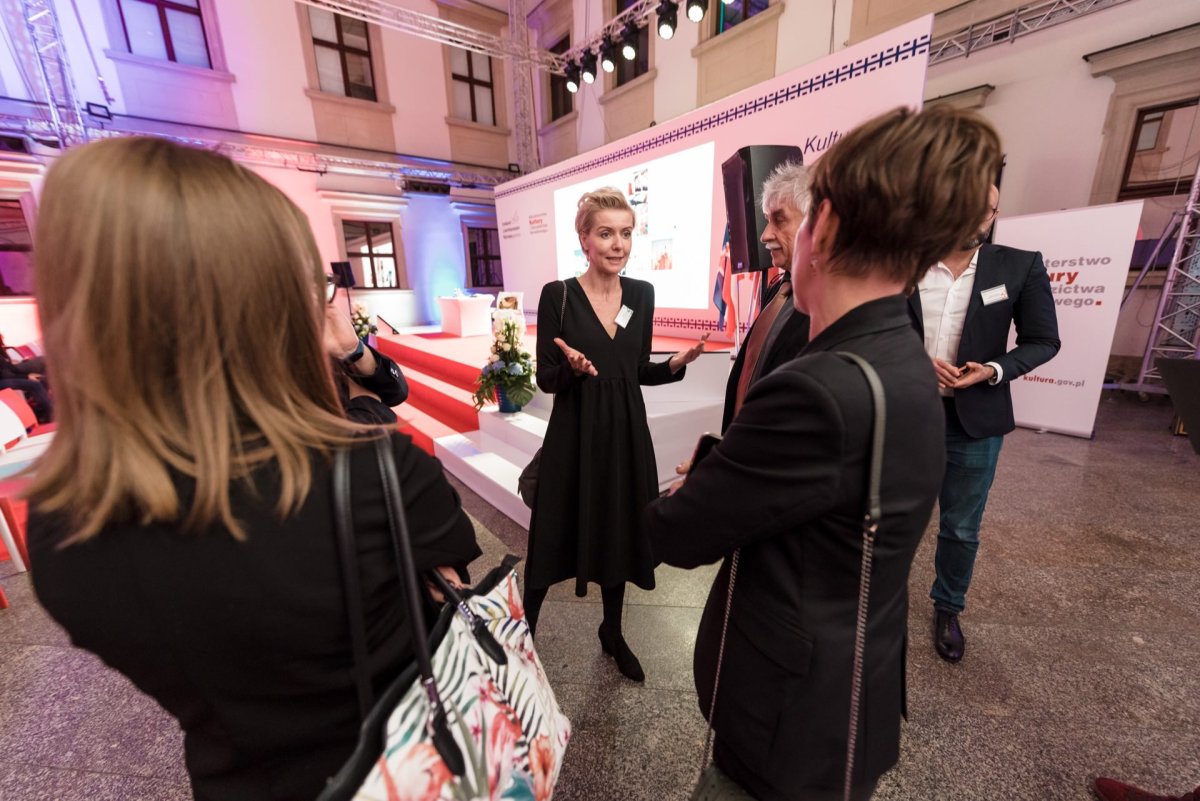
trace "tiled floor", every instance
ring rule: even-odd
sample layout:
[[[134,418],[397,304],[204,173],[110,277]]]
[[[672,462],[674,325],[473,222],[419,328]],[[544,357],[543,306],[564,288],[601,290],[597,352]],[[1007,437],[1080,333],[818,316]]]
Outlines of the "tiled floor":
[[[968,654],[957,667],[940,662],[929,643],[926,595],[932,574],[932,536],[926,536],[912,575],[909,718],[899,765],[880,782],[876,800],[1085,801],[1087,777],[1098,773],[1119,774],[1161,791],[1185,792],[1200,782],[1200,606],[1200,460],[1184,439],[1169,435],[1170,407],[1159,398],[1143,404],[1131,396],[1105,396],[1094,441],[1019,430],[1007,438],[985,524],[984,541],[964,623]],[[598,648],[599,594],[577,600],[568,585],[554,588],[543,611],[537,647],[574,730],[556,799],[683,801],[697,773],[704,733],[691,682],[691,645],[713,568],[690,572],[662,569],[653,593],[628,592],[625,629],[648,674],[644,687],[625,681]],[[171,719],[92,657],[69,648],[63,635],[36,608],[26,576],[11,576],[3,562],[0,581],[14,606],[0,613],[0,800],[172,801],[190,797],[181,763],[179,731]],[[524,553],[525,533],[465,489],[467,508],[479,522],[485,562],[494,564],[505,550]]]

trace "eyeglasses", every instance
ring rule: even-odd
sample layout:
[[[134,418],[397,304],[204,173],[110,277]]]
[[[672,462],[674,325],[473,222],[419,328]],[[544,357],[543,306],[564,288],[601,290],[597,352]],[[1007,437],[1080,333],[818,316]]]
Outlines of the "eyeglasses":
[[[325,296],[327,304],[332,304],[336,296],[337,286],[335,276],[326,274],[325,279]]]

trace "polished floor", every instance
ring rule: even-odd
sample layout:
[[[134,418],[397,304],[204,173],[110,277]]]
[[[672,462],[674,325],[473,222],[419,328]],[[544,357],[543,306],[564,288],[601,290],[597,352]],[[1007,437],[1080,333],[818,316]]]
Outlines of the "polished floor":
[[[1118,774],[1156,790],[1182,793],[1200,783],[1200,530],[1200,460],[1184,438],[1169,434],[1170,407],[1164,400],[1105,394],[1094,441],[1020,430],[1007,437],[985,523],[984,540],[964,622],[968,654],[958,666],[942,663],[931,650],[926,596],[932,573],[932,532],[922,545],[912,575],[909,709],[900,762],[881,782],[874,798],[960,801],[1085,801],[1090,775]],[[713,568],[690,572],[662,569],[655,592],[629,591],[625,616],[628,640],[647,670],[644,686],[625,681],[599,649],[595,632],[601,617],[598,592],[577,600],[568,586],[555,587],[544,609],[537,645],[561,703],[574,728],[556,799],[683,801],[697,776],[704,732],[691,682],[691,645]],[[0,582],[13,604],[0,614],[0,800],[172,801],[191,798],[182,766],[179,729],[157,706],[91,657],[70,647],[64,635],[37,608],[26,577],[0,562]],[[487,564],[506,551],[524,553],[524,532],[464,488],[464,501],[478,524]]]

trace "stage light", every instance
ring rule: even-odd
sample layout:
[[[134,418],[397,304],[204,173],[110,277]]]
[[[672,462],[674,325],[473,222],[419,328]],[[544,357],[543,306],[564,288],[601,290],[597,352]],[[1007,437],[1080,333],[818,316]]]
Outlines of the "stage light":
[[[606,35],[601,43],[599,52],[600,56],[600,66],[606,73],[610,73],[614,72],[615,68],[616,47],[611,37]]]
[[[596,64],[597,60],[594,52],[587,50],[582,54],[580,63],[581,67],[581,76],[584,82],[588,84],[593,84],[596,77]]]
[[[662,0],[657,9],[656,13],[658,20],[658,32],[660,37],[664,40],[670,40],[674,35],[677,24],[677,4],[672,0]]]
[[[635,20],[630,19],[625,25],[622,31],[622,54],[625,60],[631,61],[637,57],[638,27]]]
[[[736,0],[722,0],[723,4],[726,5],[731,5]]]
[[[708,4],[708,0],[687,0],[686,9],[687,16],[689,20],[695,23],[699,23],[703,18],[707,10]]]
[[[580,70],[578,65],[574,62],[568,62],[565,68],[566,85],[569,92],[573,94],[578,92],[579,88]]]

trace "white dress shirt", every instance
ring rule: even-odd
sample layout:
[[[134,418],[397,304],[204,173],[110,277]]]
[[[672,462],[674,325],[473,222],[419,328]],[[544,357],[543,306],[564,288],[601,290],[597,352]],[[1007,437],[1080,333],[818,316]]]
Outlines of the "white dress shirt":
[[[939,359],[961,368],[957,361],[964,323],[974,286],[979,252],[977,248],[964,272],[956,278],[948,267],[940,262],[928,270],[918,285],[923,321],[925,350],[930,357]],[[1002,370],[996,362],[987,362],[996,372],[995,378],[989,379],[989,384],[997,384],[1002,378]],[[953,396],[953,390],[939,387],[939,392],[944,396]]]

